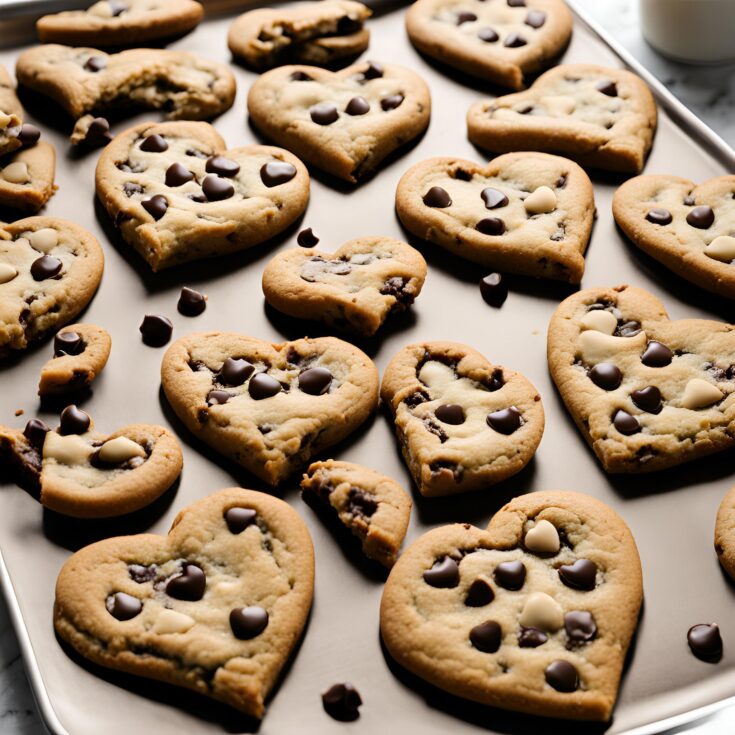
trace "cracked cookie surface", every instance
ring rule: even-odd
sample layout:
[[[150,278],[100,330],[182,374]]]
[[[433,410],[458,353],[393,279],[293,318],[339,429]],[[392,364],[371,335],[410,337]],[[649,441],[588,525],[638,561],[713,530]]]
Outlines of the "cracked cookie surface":
[[[81,549],[66,562],[57,579],[53,621],[57,633],[83,656],[103,666],[185,687],[259,718],[265,714],[264,702],[304,629],[313,596],[314,558],[310,535],[299,515],[283,501],[259,492],[232,487],[212,494],[179,512],[167,537],[145,534],[107,539]]]
[[[485,489],[521,471],[532,458],[542,437],[544,426],[544,413],[540,397],[533,385],[521,374],[490,363],[480,353],[465,345],[451,342],[424,342],[406,346],[392,359],[385,371],[381,387],[381,396],[392,412],[401,451],[421,495],[435,496]]]
[[[623,286],[587,289],[565,299],[555,311],[548,328],[548,357],[550,373],[572,417],[606,471],[630,473],[661,470],[735,445],[735,326],[702,319],[670,320],[662,303],[642,288]]]

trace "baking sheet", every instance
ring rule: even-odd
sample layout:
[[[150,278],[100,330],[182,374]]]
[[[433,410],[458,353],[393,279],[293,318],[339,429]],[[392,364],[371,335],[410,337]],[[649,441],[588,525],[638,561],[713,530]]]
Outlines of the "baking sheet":
[[[472,101],[491,93],[484,84],[442,71],[409,46],[399,10],[371,20],[372,42],[365,58],[402,63],[420,72],[432,89],[433,115],[429,131],[420,141],[356,190],[314,172],[311,202],[303,220],[273,242],[226,259],[206,261],[156,275],[119,239],[94,197],[93,175],[97,154],[71,155],[66,138],[71,123],[27,94],[23,99],[30,120],[41,123],[45,138],[57,145],[59,189],[45,213],[71,219],[95,232],[105,248],[106,270],[100,291],[80,319],[105,326],[113,336],[112,360],[81,404],[104,432],[135,421],[171,425],[182,443],[186,462],[180,482],[150,509],[124,521],[81,523],[46,512],[28,495],[11,484],[0,484],[0,574],[42,713],[51,732],[75,735],[107,735],[242,732],[258,728],[236,713],[181,690],[95,668],[64,651],[54,636],[51,617],[55,576],[72,550],[104,536],[148,530],[164,534],[179,509],[213,490],[232,485],[267,489],[190,436],[172,413],[161,392],[158,375],[163,350],[142,346],[137,328],[145,312],[167,314],[174,323],[174,337],[206,329],[232,330],[275,341],[325,333],[319,326],[282,317],[265,306],[260,286],[261,271],[273,252],[294,246],[297,230],[309,225],[321,239],[320,248],[331,251],[352,237],[376,233],[407,239],[396,219],[392,203],[398,178],[410,165],[434,155],[451,155],[486,160],[466,139],[465,113]],[[569,418],[547,374],[545,328],[557,303],[572,291],[567,286],[512,277],[511,294],[501,310],[485,305],[475,284],[486,273],[477,266],[456,260],[437,247],[409,240],[424,253],[430,268],[424,291],[411,311],[393,320],[375,339],[360,343],[382,371],[395,352],[410,341],[449,338],[475,346],[492,361],[523,372],[541,392],[547,416],[547,428],[536,458],[515,478],[487,492],[444,499],[424,499],[413,492],[415,504],[407,544],[435,525],[458,521],[484,526],[493,513],[514,494],[544,489],[572,489],[590,493],[610,504],[627,520],[637,540],[643,564],[646,600],[612,724],[563,724],[565,733],[619,733],[735,695],[735,588],[721,571],[711,546],[716,507],[732,483],[732,451],[655,475],[606,477]],[[556,730],[557,723],[495,710],[450,697],[398,669],[380,646],[378,610],[384,576],[341,543],[301,501],[293,482],[278,490],[304,516],[315,542],[317,569],[315,601],[303,642],[285,675],[259,731],[265,735],[291,733],[343,734],[345,725],[332,720],[322,711],[319,693],[336,681],[353,681],[365,700],[360,719],[348,726],[353,733],[373,733],[386,728],[407,733],[534,733]],[[618,177],[598,173],[593,177],[598,213],[582,287],[626,282],[642,286],[663,299],[672,318],[701,317],[734,321],[733,306],[679,279],[626,243],[615,227],[609,208]],[[690,117],[674,109],[675,121],[661,109],[659,132],[645,172],[683,175],[698,181],[735,170],[735,156]],[[20,427],[35,414],[53,423],[59,406],[39,406],[35,392],[39,369],[52,352],[48,341],[0,367],[0,422]],[[412,487],[384,410],[329,454],[373,467]],[[245,97],[255,75],[235,66],[239,89],[234,107],[214,123],[232,147],[259,141],[246,119]],[[171,46],[229,62],[225,39],[231,17],[212,19]],[[714,621],[721,626],[726,652],[719,665],[704,664],[688,652],[685,635],[691,624]],[[579,22],[564,61],[620,65],[620,59],[586,26]],[[199,288],[210,295],[207,311],[195,320],[178,315],[175,307],[181,285]],[[12,71],[19,48],[0,51],[0,62]],[[149,113],[113,125],[116,130],[156,115]]]

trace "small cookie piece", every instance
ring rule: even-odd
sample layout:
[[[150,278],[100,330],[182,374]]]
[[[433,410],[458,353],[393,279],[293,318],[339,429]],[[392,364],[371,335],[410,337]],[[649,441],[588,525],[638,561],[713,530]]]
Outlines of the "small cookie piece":
[[[0,205],[28,212],[36,212],[46,204],[57,188],[54,183],[55,175],[56,156],[54,147],[46,141],[40,141],[31,147],[17,151],[0,160]]]
[[[734,581],[735,579],[735,486],[724,497],[718,509],[715,526],[714,539],[715,550],[720,563]]]
[[[357,56],[368,48],[370,33],[363,25],[373,12],[362,3],[351,0],[322,0],[318,2],[300,3],[297,7],[276,9],[264,8],[250,11],[237,17],[228,32],[228,46],[233,55],[257,70],[264,70],[288,63],[297,63],[326,66],[342,59]]]
[[[634,244],[680,276],[712,292],[735,300],[735,176],[731,175],[712,179],[698,186],[687,179],[668,175],[646,175],[631,179],[618,188],[613,199],[613,214],[618,225]]]
[[[547,348],[550,373],[572,417],[608,473],[634,473],[661,470],[735,445],[735,327],[724,323],[700,319],[670,321],[662,302],[641,288],[623,285],[611,288],[601,287],[583,290],[562,301],[549,323]]]
[[[328,460],[311,464],[301,482],[302,497],[308,505],[321,504],[332,508],[341,523],[360,540],[364,554],[389,568],[395,563],[409,524],[412,502],[405,490],[393,479],[363,466],[347,462]]]
[[[112,344],[110,336],[103,328],[90,324],[74,324],[66,327],[57,333],[54,339],[54,355],[41,369],[38,394],[42,396],[63,394],[77,391],[89,386],[104,368],[107,362]]]
[[[4,67],[0,65],[0,157],[21,147],[22,143],[19,137],[23,116],[23,109],[16,95],[12,80]]]
[[[484,166],[467,160],[447,157],[429,159],[413,166],[401,177],[396,192],[396,211],[403,225],[413,234],[442,246],[456,255],[501,271],[554,279],[579,284],[584,272],[584,256],[591,234],[595,208],[592,184],[584,171],[568,159],[541,153],[529,152],[507,154],[496,158]]]
[[[471,0],[417,0],[406,13],[406,27],[410,40],[419,50],[441,62],[479,78],[515,89],[523,89],[526,75],[548,67],[567,45],[572,33],[572,15],[563,0],[528,0],[523,2]]]
[[[630,173],[640,173],[652,143],[657,121],[656,105],[650,90],[639,77],[628,71],[587,64],[559,65],[541,75],[528,90],[490,100],[479,101],[470,107],[467,117],[469,140],[476,145],[495,153],[534,150],[564,155],[587,167]]]
[[[53,432],[37,419],[30,420],[23,431],[0,426],[0,463],[11,471],[20,486],[36,495],[44,506],[59,513],[78,518],[106,518],[130,513],[148,505],[162,495],[174,482],[181,472],[183,459],[180,447],[174,435],[164,427],[144,424],[129,425],[107,436],[95,431],[89,415],[70,405],[61,413],[61,426]]]
[[[253,246],[271,238],[293,223],[305,210],[309,195],[309,178],[307,170],[298,158],[283,149],[258,145],[227,149],[225,142],[208,122],[143,123],[118,134],[100,155],[96,170],[97,195],[124,238],[156,271],[191,260],[227,254]]]
[[[362,424],[377,407],[379,378],[374,364],[364,353],[352,345],[336,338],[328,337],[273,344],[254,338],[227,332],[193,333],[174,342],[164,356],[161,368],[162,385],[167,398],[179,418],[197,437],[274,487],[301,468],[315,454],[335,445]]]
[[[70,136],[70,142],[74,147],[85,146],[91,148],[97,148],[106,146],[114,137],[110,130],[110,125],[107,119],[103,117],[96,117],[93,115],[89,114],[82,117],[77,120]]]
[[[421,291],[427,272],[425,260],[417,250],[394,238],[376,236],[359,238],[344,244],[332,254],[302,247],[282,252],[273,257],[264,270],[262,284],[266,300],[275,308],[292,317],[317,320],[334,327],[368,336],[375,334],[390,314],[407,309]]]
[[[593,497],[574,492],[553,491],[529,493],[513,500],[494,515],[485,531],[464,523],[431,529],[405,551],[391,572],[384,589],[380,615],[382,637],[392,657],[401,666],[451,694],[485,704],[530,714],[578,720],[609,721],[615,702],[626,652],[637,626],[643,593],[641,564],[635,542],[624,520],[611,508]],[[550,526],[549,538],[556,543],[530,549],[529,538],[540,525]]]
[[[484,489],[517,473],[532,459],[543,434],[544,412],[540,397],[534,386],[521,374],[492,364],[471,347],[451,342],[423,342],[407,346],[395,355],[384,372],[380,395],[393,414],[396,431],[403,456],[421,494],[430,497]]]
[[[259,718],[265,714],[264,702],[302,634],[313,598],[314,560],[312,541],[303,520],[288,504],[268,494],[231,487],[212,494],[180,511],[167,536],[147,534],[106,539],[81,549],[64,564],[55,586],[54,625],[59,636],[86,658],[103,666],[185,687]]]
[[[422,133],[430,122],[431,101],[428,87],[416,73],[404,67],[366,62],[334,72],[311,66],[285,66],[274,69],[260,76],[251,87],[248,96],[248,109],[252,120],[264,135],[297,154],[302,160],[354,184],[376,168],[384,158]]]
[[[68,323],[81,312],[92,298],[100,282],[104,265],[104,256],[98,241],[88,232],[74,223],[50,217],[31,217],[0,227],[0,357],[7,356],[11,351],[25,349],[29,344]]]
[[[207,120],[221,114],[232,106],[236,90],[235,79],[227,65],[205,59],[189,52],[160,49],[133,49],[110,55],[97,49],[48,44],[34,47],[21,53],[16,63],[16,74],[19,84],[51,98],[60,105],[76,120],[88,113],[114,109],[140,108],[164,110],[169,119]]]
[[[193,0],[99,0],[85,10],[66,11],[43,16],[36,21],[36,29],[41,43],[58,43],[71,46],[93,44],[105,47],[117,47],[138,46],[150,41],[174,37],[188,32],[197,26],[203,16],[203,7]]]

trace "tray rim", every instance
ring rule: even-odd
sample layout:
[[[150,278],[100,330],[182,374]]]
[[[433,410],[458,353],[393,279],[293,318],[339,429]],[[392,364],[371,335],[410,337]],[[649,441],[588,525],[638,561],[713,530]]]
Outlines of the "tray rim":
[[[685,105],[656,77],[581,7],[581,0],[565,0],[578,21],[582,23],[610,49],[626,67],[642,78],[652,91],[657,102],[669,115],[678,126],[690,132],[710,154],[719,158],[731,171],[735,172],[735,149]],[[57,716],[43,680],[28,632],[25,626],[17,597],[0,547],[0,592],[4,597],[9,613],[10,621],[17,639],[27,678],[40,716],[41,724],[50,735],[72,735],[61,723]],[[662,735],[675,729],[701,721],[729,707],[735,707],[735,693],[731,697],[626,731],[623,735]],[[28,0],[16,3],[17,10],[30,11]],[[381,0],[367,0],[368,5],[379,4]]]

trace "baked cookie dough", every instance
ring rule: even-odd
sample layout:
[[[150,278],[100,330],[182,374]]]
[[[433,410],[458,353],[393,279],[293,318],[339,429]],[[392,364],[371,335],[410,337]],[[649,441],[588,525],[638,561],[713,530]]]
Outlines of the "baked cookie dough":
[[[30,213],[39,211],[52,196],[57,188],[54,183],[55,175],[56,156],[54,147],[46,141],[39,141],[29,148],[24,148],[0,159],[0,205]]]
[[[717,512],[714,537],[715,549],[719,562],[733,580],[735,580],[735,487],[733,487],[722,500]]]
[[[0,157],[21,147],[22,143],[19,137],[24,112],[16,95],[14,85],[9,75],[4,67],[0,65]]]

